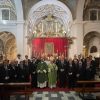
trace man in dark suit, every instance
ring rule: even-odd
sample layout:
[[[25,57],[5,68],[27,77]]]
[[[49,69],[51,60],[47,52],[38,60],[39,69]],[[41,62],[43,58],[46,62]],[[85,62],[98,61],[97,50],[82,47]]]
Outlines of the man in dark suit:
[[[15,64],[15,61],[10,61],[12,62],[8,65],[11,67],[11,82],[17,82],[17,68]]]
[[[68,62],[67,75],[67,77],[68,81],[67,79],[68,83],[68,88],[71,88],[75,87],[76,83],[76,72],[75,67],[71,58],[70,58]]]
[[[95,79],[96,69],[96,64],[94,60],[93,61],[91,54],[89,57],[90,61],[91,71],[91,78],[94,79]]]
[[[11,67],[9,65],[9,61],[8,60],[4,60],[2,72],[3,76],[3,82],[5,83],[9,83],[11,80]]]
[[[20,64],[18,64],[17,72],[18,78],[17,76],[18,82],[25,82],[25,71],[23,70],[25,70],[23,65],[23,61],[20,61]]]
[[[31,79],[32,77],[31,83],[32,81],[32,87],[35,88],[37,87],[37,70],[36,59],[37,58],[33,57],[31,63]]]
[[[30,81],[30,72],[31,62],[29,58],[28,60],[28,55],[25,55],[25,60],[24,58],[23,64],[25,76],[25,81],[28,82]]]
[[[4,82],[3,81],[3,70],[2,72],[3,66],[3,62],[0,62],[0,83]]]
[[[62,55],[60,60],[59,60],[57,65],[58,67],[58,77],[59,83],[59,87],[63,88],[66,87],[66,76],[67,64],[65,60],[63,55]]]
[[[95,67],[93,59],[92,61],[90,57],[87,57],[85,67],[86,65],[86,75],[85,73],[86,78],[84,79],[89,80],[93,80],[95,75],[96,70]]]

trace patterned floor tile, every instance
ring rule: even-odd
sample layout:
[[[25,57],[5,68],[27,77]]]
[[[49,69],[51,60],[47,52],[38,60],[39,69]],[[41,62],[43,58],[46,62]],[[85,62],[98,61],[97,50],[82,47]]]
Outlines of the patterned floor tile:
[[[69,99],[67,100],[75,100],[75,98],[71,96],[67,98]]]
[[[42,100],[42,98],[38,97],[34,100]]]
[[[72,92],[65,92],[61,91],[59,92],[33,92],[31,96],[30,95],[30,100],[81,100],[78,95],[74,92],[70,91]],[[25,100],[24,96],[18,96],[16,97],[18,98],[14,99],[14,97],[11,98],[11,100],[20,100]]]
[[[49,98],[49,100],[63,100],[60,98],[56,97],[53,97]]]
[[[37,97],[41,97],[41,99],[43,94],[38,94],[33,96]]]
[[[58,97],[57,94],[51,94],[51,97]]]
[[[43,94],[48,94],[48,92],[43,92]]]
[[[63,100],[68,100],[68,96],[64,96],[60,99]]]
[[[49,100],[49,98],[47,97],[43,97],[42,100]]]

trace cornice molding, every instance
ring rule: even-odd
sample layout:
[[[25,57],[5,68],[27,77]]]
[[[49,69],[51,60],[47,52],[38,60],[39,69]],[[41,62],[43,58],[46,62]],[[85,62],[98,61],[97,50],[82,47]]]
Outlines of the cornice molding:
[[[19,20],[15,21],[17,20],[12,21],[2,20],[0,20],[0,25],[6,25],[4,26],[9,25],[15,25],[20,24],[24,24],[26,22],[23,20]]]
[[[100,21],[84,21],[74,20],[72,23],[72,25],[77,24],[83,24],[92,23],[90,24],[96,23],[100,23]]]

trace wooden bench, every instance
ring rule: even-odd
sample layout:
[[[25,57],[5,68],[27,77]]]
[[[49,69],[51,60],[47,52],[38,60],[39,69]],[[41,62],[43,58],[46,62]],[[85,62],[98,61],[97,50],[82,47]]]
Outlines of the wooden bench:
[[[93,85],[98,84],[100,83],[100,81],[92,80],[88,81],[77,81],[77,84],[81,85],[81,87],[74,88],[74,91],[78,92],[80,96],[80,92],[82,95],[81,96],[84,100],[84,94],[87,93],[93,93],[100,92],[100,87],[94,87],[96,86],[91,87],[88,85],[95,84]]]
[[[18,95],[25,95],[25,100],[29,99],[29,95],[32,94],[33,90],[31,88],[31,83],[29,82],[25,82],[23,83],[0,83],[0,96],[5,97],[5,96]]]

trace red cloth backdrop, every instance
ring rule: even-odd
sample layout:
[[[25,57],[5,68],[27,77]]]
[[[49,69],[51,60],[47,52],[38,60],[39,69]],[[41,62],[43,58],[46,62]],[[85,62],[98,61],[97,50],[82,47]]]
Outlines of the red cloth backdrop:
[[[35,56],[40,55],[44,53],[45,53],[45,44],[50,44],[50,43],[54,45],[54,53],[58,53],[56,54],[61,55],[63,54],[67,56],[68,48],[67,49],[68,45],[68,41],[67,38],[60,38],[57,37],[53,38],[34,38],[32,41],[32,55]]]

